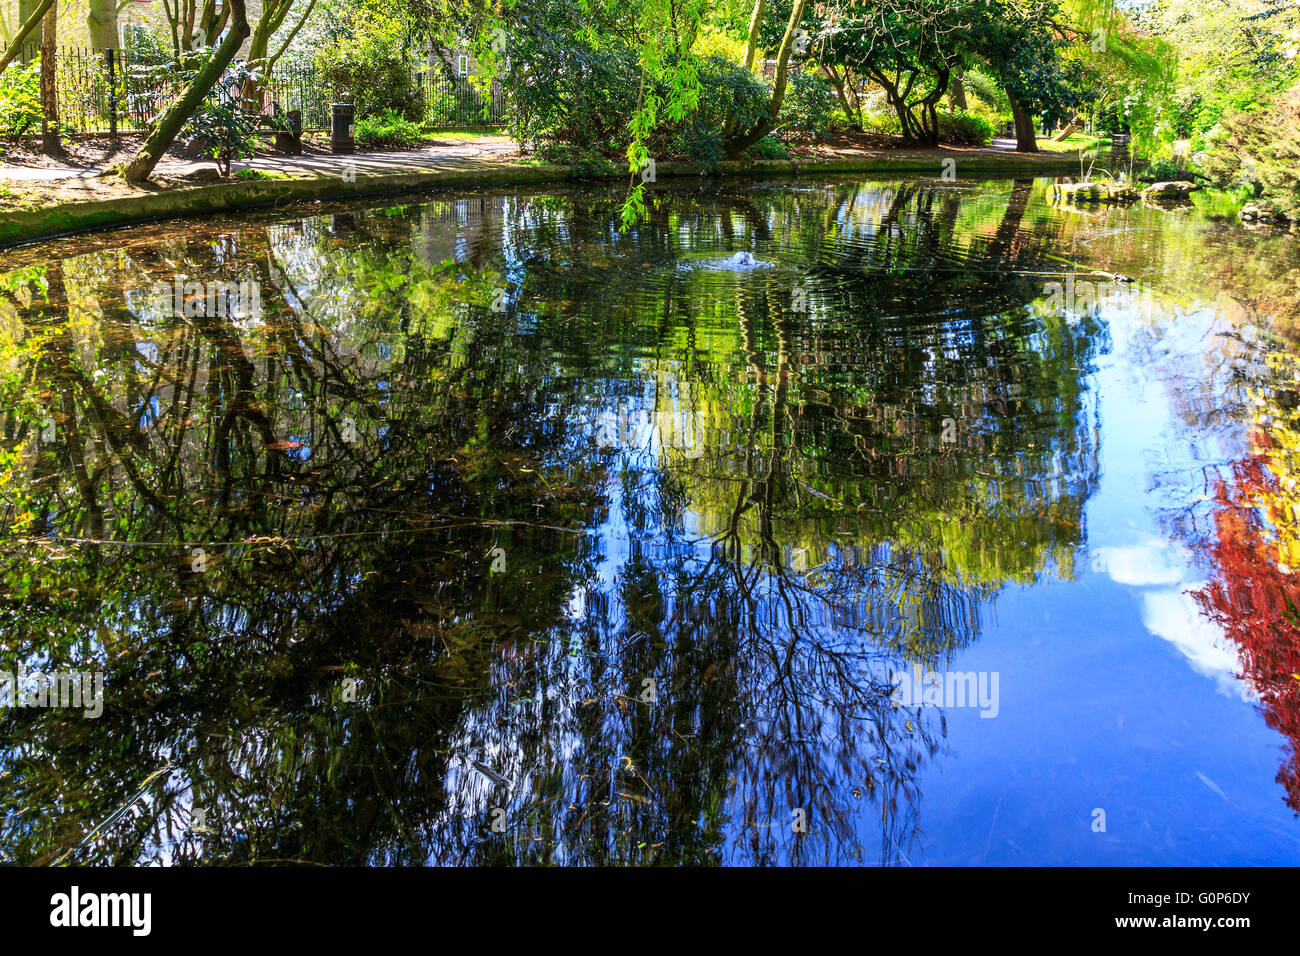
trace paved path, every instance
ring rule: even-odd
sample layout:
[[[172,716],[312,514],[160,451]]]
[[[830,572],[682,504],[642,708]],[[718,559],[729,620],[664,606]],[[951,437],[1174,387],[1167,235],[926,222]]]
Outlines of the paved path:
[[[296,156],[267,155],[232,164],[232,171],[248,169],[297,175],[342,174],[348,163],[352,163],[357,175],[452,169],[510,158],[517,153],[517,146],[505,136],[484,136],[471,139],[448,139],[445,143],[415,150],[334,155],[325,152]],[[49,182],[97,177],[100,167],[32,166],[0,163],[0,179],[33,182]],[[182,176],[203,169],[215,169],[211,160],[189,161],[166,157],[155,167],[155,176]]]

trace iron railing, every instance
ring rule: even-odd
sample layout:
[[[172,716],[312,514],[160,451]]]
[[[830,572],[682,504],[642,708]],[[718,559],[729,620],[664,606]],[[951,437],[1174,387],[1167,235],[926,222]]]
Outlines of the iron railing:
[[[171,63],[133,57],[130,51],[98,50],[81,47],[60,47],[56,54],[56,84],[60,126],[72,133],[112,133],[144,130],[180,94],[184,85]],[[412,79],[421,96],[425,123],[433,129],[485,129],[499,126],[505,121],[506,103],[499,82],[494,82],[490,91],[481,90],[472,78],[413,71]],[[263,113],[301,111],[304,130],[321,130],[329,128],[329,106],[344,92],[316,70],[275,68],[267,85]],[[39,96],[35,94],[40,48],[32,45],[0,77],[0,95],[19,100],[18,85],[28,84],[26,100],[35,108],[39,128]],[[15,129],[19,123],[0,116],[0,136],[35,132],[33,128]]]

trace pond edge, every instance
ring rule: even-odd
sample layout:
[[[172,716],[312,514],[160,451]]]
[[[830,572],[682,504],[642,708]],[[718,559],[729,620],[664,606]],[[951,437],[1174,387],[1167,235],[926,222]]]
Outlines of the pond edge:
[[[219,182],[214,184],[170,189],[142,196],[51,205],[0,215],[0,248],[130,224],[242,209],[420,191],[447,185],[491,186],[589,179],[627,179],[630,175],[621,169],[603,173],[570,166],[520,163],[482,162],[476,164],[381,173],[357,173],[355,181],[346,182],[338,172]],[[702,163],[664,162],[657,164],[656,177],[807,175],[860,172],[943,174],[946,159],[955,159],[961,179],[973,173],[1018,174],[1068,174],[1078,167],[1078,154],[1044,153],[1031,154],[936,154],[932,157],[856,157],[818,161],[772,160],[721,163],[711,169]]]

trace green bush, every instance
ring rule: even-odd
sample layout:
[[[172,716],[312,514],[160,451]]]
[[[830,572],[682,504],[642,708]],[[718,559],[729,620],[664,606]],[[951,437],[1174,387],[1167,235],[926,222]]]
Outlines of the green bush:
[[[642,93],[666,104],[671,91],[659,85],[642,90],[637,46],[615,30],[598,35],[591,28],[591,9],[574,0],[556,0],[528,7],[529,13],[509,35],[501,61],[506,65],[501,81],[511,104],[508,123],[511,136],[546,158],[566,160],[591,148],[622,165],[631,137],[629,126]],[[751,127],[767,107],[769,91],[754,74],[723,56],[701,56],[698,62],[699,97],[689,113],[675,122],[662,115],[646,148],[654,158],[684,157],[712,163],[722,158],[728,132]]]
[[[954,113],[938,112],[939,141],[944,143],[982,146],[991,143],[994,130],[988,119],[976,114],[958,112]]]
[[[42,117],[39,86],[40,60],[34,58],[29,64],[16,62],[11,64],[0,77],[0,135],[7,137],[18,137],[39,130]]]
[[[355,121],[354,138],[357,145],[366,149],[385,148],[408,148],[419,144],[422,140],[422,131],[419,123],[410,121],[397,111],[390,109],[386,109],[374,116],[357,116]]]
[[[984,69],[973,67],[964,71],[962,79],[970,112],[989,112],[1011,118],[1010,100],[998,79]]]
[[[1213,136],[1209,137],[1213,144],[1205,163],[1206,171],[1219,187],[1231,188],[1244,183],[1259,199],[1258,206],[1267,213],[1293,220],[1300,219],[1300,83],[1288,91],[1271,109],[1251,112],[1240,111],[1225,114]]]
[[[507,49],[502,52],[505,68],[500,79],[511,104],[507,122],[512,137],[534,150],[548,144],[551,148],[596,146],[612,157],[625,151],[628,140],[627,122],[637,105],[639,74],[636,49],[618,42],[601,43],[587,26],[589,14],[576,0],[559,0],[530,6],[527,18],[521,18],[518,28],[508,32]]]
[[[864,131],[878,135],[901,135],[901,128],[897,114],[892,112],[881,112],[877,113],[864,113],[862,126]]]
[[[991,143],[995,127],[987,115],[968,112],[949,113],[945,111],[938,111],[939,142],[951,144],[982,146]],[[891,112],[864,113],[863,127],[866,132],[882,135],[900,135],[901,131],[897,113]]]
[[[824,78],[818,75],[798,71],[791,74],[782,107],[781,126],[791,132],[817,139],[824,138],[834,125],[834,116],[838,103],[834,90]]]
[[[242,108],[239,92],[253,76],[244,62],[238,62],[230,66],[182,128],[181,135],[202,145],[204,155],[213,160],[222,176],[229,176],[232,161],[251,157],[260,143],[260,135],[255,118]],[[178,71],[177,75],[185,82],[191,82],[200,70],[196,69]]]
[[[746,129],[754,125],[768,108],[769,96],[767,89],[751,72],[722,57],[708,57],[703,59],[699,72],[700,94],[697,108],[681,123],[675,126],[668,124],[660,131],[660,140],[651,147],[662,154],[682,156],[712,164],[723,159],[727,123],[730,118],[737,129]]]
[[[1158,181],[1173,181],[1186,179],[1188,174],[1185,168],[1174,159],[1165,158],[1152,161],[1145,170],[1145,175]]]
[[[789,158],[790,154],[789,150],[785,144],[775,136],[769,135],[757,141],[750,149],[751,154],[760,159],[782,159]]]
[[[398,21],[380,14],[358,10],[345,15],[339,32],[324,43],[316,53],[316,65],[338,94],[346,92],[352,95],[358,116],[376,116],[387,111],[396,112],[406,119],[417,122],[423,118],[423,101],[414,70],[418,63],[408,51],[410,46],[405,42],[405,27]]]

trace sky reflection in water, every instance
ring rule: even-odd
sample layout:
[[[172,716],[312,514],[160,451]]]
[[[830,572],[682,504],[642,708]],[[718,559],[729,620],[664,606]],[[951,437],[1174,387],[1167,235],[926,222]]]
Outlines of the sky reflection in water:
[[[1293,863],[1300,858],[1299,703],[1293,596],[1295,349],[1290,340],[1297,241],[1217,222],[1200,210],[1057,210],[1043,203],[1044,180],[1007,182],[720,183],[667,186],[643,228],[617,234],[617,197],[602,187],[474,194],[149,226],[4,252],[0,272],[5,411],[0,503],[0,669],[103,670],[106,707],[97,720],[29,707],[0,714],[4,860],[82,862],[1124,864]],[[181,281],[257,281],[261,308],[172,316],[153,288]],[[911,681],[939,673],[938,708]]]

